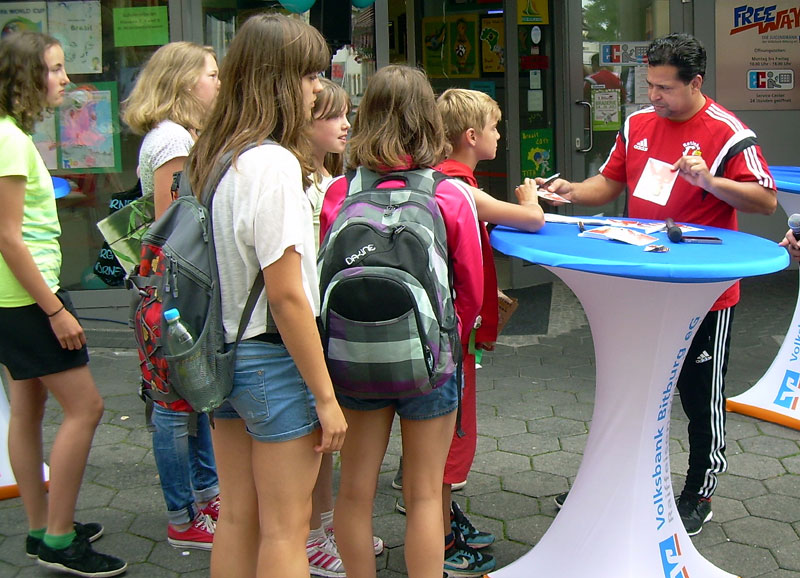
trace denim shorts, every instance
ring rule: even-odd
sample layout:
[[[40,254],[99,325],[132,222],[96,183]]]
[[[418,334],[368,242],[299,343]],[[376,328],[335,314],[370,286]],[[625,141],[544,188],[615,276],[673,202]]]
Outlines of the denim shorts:
[[[287,441],[305,436],[320,426],[313,396],[284,345],[245,339],[239,344],[236,357],[233,389],[225,402],[213,414],[215,419],[244,419],[247,430],[254,439],[264,442]]]
[[[457,378],[455,374],[454,376],[437,388],[423,395],[398,399],[391,398],[383,399],[364,399],[338,394],[337,399],[341,406],[350,410],[365,411],[376,410],[391,406],[394,406],[396,412],[401,419],[418,420],[431,419],[449,414],[458,408],[458,395]]]

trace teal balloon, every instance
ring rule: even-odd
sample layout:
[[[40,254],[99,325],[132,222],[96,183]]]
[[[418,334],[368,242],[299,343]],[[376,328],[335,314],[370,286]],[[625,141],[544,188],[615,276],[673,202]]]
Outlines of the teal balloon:
[[[316,0],[280,0],[281,5],[285,8],[291,12],[296,13],[303,13],[309,10]]]
[[[374,3],[375,0],[352,0],[352,5],[358,8],[365,8],[369,6]]]

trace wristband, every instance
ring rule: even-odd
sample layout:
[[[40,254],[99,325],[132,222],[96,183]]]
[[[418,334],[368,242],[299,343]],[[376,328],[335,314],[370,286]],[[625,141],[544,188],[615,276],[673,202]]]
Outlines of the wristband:
[[[65,305],[63,303],[60,308],[54,312],[50,314],[46,314],[46,315],[48,318],[52,318],[63,310],[65,309]]]

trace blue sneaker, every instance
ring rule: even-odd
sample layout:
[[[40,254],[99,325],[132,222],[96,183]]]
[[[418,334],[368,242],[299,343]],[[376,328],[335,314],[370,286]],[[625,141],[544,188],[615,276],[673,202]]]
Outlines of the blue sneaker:
[[[497,563],[492,556],[478,551],[466,544],[459,533],[455,531],[455,540],[453,545],[445,550],[444,570],[450,578],[478,578],[495,569]]]
[[[470,547],[474,549],[481,549],[491,545],[495,540],[495,536],[490,533],[477,530],[463,512],[454,500],[451,505],[451,527],[455,533],[460,533],[463,537],[465,543]]]

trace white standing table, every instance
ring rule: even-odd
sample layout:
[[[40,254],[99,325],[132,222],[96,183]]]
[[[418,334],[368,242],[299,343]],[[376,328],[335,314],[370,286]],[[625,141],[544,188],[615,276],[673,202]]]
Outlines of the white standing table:
[[[565,504],[539,543],[519,560],[490,574],[491,578],[537,578],[543,576],[566,578],[729,578],[733,575],[714,566],[698,553],[686,533],[678,515],[671,485],[669,460],[670,410],[679,372],[697,326],[722,292],[741,277],[770,273],[787,267],[788,255],[777,243],[741,233],[706,227],[696,234],[722,237],[721,245],[671,244],[661,232],[659,242],[670,247],[669,253],[644,252],[642,247],[597,239],[579,238],[576,225],[549,223],[536,235],[498,226],[492,233],[492,245],[501,252],[543,265],[563,280],[581,301],[589,322],[595,347],[597,374],[594,412],[582,463]]]
[[[800,430],[800,297],[796,304],[792,320],[784,340],[777,354],[769,368],[757,383],[740,395],[729,398],[726,406],[728,410]],[[800,213],[800,167],[770,167],[777,184],[778,201],[787,215]]]

